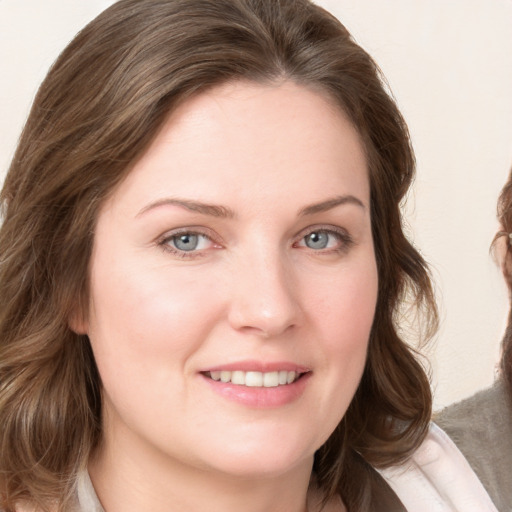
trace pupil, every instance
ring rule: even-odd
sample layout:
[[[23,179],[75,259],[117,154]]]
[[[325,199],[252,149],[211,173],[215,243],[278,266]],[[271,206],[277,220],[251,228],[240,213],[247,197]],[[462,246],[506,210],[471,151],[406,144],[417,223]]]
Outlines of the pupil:
[[[314,232],[307,236],[306,243],[308,247],[316,249],[322,249],[326,247],[328,242],[328,236],[326,233],[318,232]]]
[[[183,234],[175,238],[175,245],[179,250],[188,251],[194,250],[197,246],[198,242],[198,238],[197,235],[189,234]]]

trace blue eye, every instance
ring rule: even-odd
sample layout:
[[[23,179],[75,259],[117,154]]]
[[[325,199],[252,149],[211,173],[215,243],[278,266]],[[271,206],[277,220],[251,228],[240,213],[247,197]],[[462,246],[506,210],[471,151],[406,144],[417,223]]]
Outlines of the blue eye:
[[[199,235],[192,233],[184,233],[179,235],[173,236],[171,240],[176,248],[181,251],[193,251],[197,249],[199,244]]]
[[[215,247],[216,245],[208,235],[199,232],[191,231],[182,231],[174,234],[170,234],[161,240],[159,243],[165,249],[179,256],[198,256],[207,250]]]
[[[354,242],[351,236],[343,230],[318,228],[308,232],[307,234],[303,235],[296,245],[298,247],[304,247],[314,251],[326,253],[344,251],[349,249]]]
[[[305,243],[306,246],[312,249],[319,250],[327,248],[329,244],[329,239],[332,235],[324,231],[317,231],[309,234],[304,237]]]

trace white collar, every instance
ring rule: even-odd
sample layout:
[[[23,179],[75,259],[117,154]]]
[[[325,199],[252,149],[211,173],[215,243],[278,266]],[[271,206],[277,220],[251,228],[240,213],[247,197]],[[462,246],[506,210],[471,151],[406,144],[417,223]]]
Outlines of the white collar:
[[[78,475],[77,483],[76,486],[79,512],[105,512],[99,501],[91,481],[88,471],[86,469]]]

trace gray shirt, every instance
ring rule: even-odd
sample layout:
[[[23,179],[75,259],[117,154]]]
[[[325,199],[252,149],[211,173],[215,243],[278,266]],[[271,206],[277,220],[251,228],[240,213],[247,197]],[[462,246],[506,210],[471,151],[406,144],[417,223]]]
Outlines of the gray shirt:
[[[479,392],[469,398],[445,408],[435,418],[436,423],[449,435],[464,455],[484,486],[500,512],[512,512],[512,397],[508,394],[504,382],[499,380],[490,388]]]

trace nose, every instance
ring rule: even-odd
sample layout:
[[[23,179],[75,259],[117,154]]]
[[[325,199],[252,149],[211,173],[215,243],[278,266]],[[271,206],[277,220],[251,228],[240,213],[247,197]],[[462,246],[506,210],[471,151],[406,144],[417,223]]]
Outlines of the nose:
[[[229,311],[229,322],[234,329],[266,338],[275,337],[295,327],[299,321],[301,310],[298,295],[298,281],[294,278],[291,266],[277,250],[272,254],[262,251],[258,254],[243,259],[232,277],[232,286],[231,301]]]

